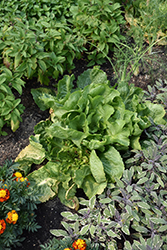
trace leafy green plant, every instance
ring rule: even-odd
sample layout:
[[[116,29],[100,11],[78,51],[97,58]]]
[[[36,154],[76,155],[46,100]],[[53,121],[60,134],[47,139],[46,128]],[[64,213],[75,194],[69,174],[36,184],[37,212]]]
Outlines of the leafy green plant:
[[[145,250],[150,249],[157,249],[165,250],[167,246],[167,241],[166,237],[167,229],[167,204],[166,199],[167,191],[165,187],[165,184],[167,180],[166,174],[167,170],[167,151],[166,126],[156,126],[154,124],[146,131],[149,135],[148,140],[144,140],[143,145],[144,150],[135,152],[133,150],[133,156],[126,161],[126,170],[124,170],[123,177],[115,182],[115,187],[106,190],[102,194],[87,200],[80,198],[80,205],[85,206],[75,213],[69,212],[63,212],[60,214],[64,217],[62,224],[65,230],[53,229],[50,232],[57,237],[69,238],[74,239],[82,236],[104,249],[118,249],[117,243],[119,238],[122,242],[122,249],[141,249]]]
[[[3,67],[1,68],[0,69],[1,73],[0,78],[0,125],[0,135],[6,135],[6,132],[2,131],[1,130],[5,124],[10,125],[10,126],[13,131],[17,131],[16,130],[19,126],[20,121],[22,121],[21,114],[23,113],[24,107],[21,103],[20,105],[21,99],[15,99],[15,97],[12,92],[12,89],[16,89],[19,93],[20,94],[22,94],[22,87],[24,87],[25,82],[21,80],[19,74],[12,74],[12,73],[8,68],[4,67]]]
[[[0,169],[0,204],[1,202],[0,211],[0,249],[2,250],[7,249],[11,249],[11,246],[19,246],[20,242],[24,240],[21,236],[24,229],[31,231],[35,231],[40,227],[35,221],[35,215],[34,210],[37,209],[36,204],[40,203],[39,200],[39,196],[36,191],[32,187],[28,179],[23,177],[21,173],[17,171],[20,164],[14,163],[11,161],[7,161]]]
[[[141,89],[127,84],[119,84],[117,90],[110,86],[106,74],[97,67],[95,67],[91,70],[87,70],[78,78],[77,83],[78,89],[72,90],[73,77],[65,76],[58,84],[58,91],[56,96],[54,90],[49,90],[44,88],[40,89],[32,90],[33,98],[42,110],[50,109],[50,118],[37,124],[34,131],[36,135],[30,137],[30,144],[19,155],[16,160],[23,166],[21,168],[27,175],[30,170],[32,163],[41,164],[46,158],[48,162],[43,166],[29,175],[29,179],[36,184],[36,188],[40,188],[43,195],[43,202],[57,193],[62,202],[71,207],[78,208],[78,202],[75,194],[77,188],[82,188],[90,199],[93,195],[102,193],[108,185],[112,186],[116,178],[120,178],[124,170],[124,164],[120,152],[125,151],[130,147],[136,149],[142,149],[139,142],[140,136],[144,129],[150,126],[149,115],[156,123],[164,123],[163,117],[165,112],[162,106],[157,104],[152,104],[150,101],[142,102],[143,93]]]
[[[94,1],[84,0],[86,1],[78,1],[78,5],[70,7],[70,10],[73,16],[71,22],[74,28],[74,32],[79,33],[83,36],[86,43],[89,48],[88,57],[89,62],[88,66],[91,66],[95,64],[101,64],[104,62],[105,54],[108,54],[109,50],[113,50],[113,45],[121,38],[123,38],[120,33],[120,25],[124,25],[125,21],[122,15],[122,12],[120,8],[120,4],[117,3],[113,4],[113,2],[109,0],[101,1],[98,0]]]

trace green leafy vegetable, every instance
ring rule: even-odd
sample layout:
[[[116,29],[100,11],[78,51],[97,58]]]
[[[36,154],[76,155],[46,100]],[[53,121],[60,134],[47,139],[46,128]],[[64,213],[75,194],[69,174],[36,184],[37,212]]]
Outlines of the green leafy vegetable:
[[[30,136],[30,143],[29,147],[33,147],[33,151],[38,152],[38,157],[28,153],[21,153],[16,160],[22,163],[24,169],[24,161],[29,166],[33,163],[41,163],[46,158],[48,162],[40,171],[47,171],[47,177],[41,173],[36,179],[37,173],[31,173],[29,178],[35,180],[37,186],[44,190],[47,184],[58,195],[62,202],[74,208],[78,207],[78,202],[74,199],[77,188],[82,188],[89,198],[96,194],[101,194],[107,186],[112,184],[122,176],[124,169],[124,164],[120,153],[127,150],[130,146],[134,149],[140,149],[141,147],[139,140],[141,134],[144,129],[150,126],[149,115],[157,122],[157,118],[154,114],[157,112],[159,120],[163,120],[164,110],[162,106],[157,104],[152,104],[148,101],[142,103],[142,93],[141,89],[130,86],[120,86],[116,89],[110,86],[105,73],[95,66],[94,68],[83,73],[77,81],[79,86],[76,90],[72,89],[73,76],[65,76],[58,84],[58,93],[43,89],[34,89],[32,92],[34,99],[39,106],[43,110],[50,108],[50,119],[41,122],[35,126],[35,136]],[[45,191],[45,199],[48,199],[52,194],[48,190],[48,198]],[[122,88],[126,88],[126,96],[122,97],[123,93]],[[135,94],[140,92],[140,95]]]

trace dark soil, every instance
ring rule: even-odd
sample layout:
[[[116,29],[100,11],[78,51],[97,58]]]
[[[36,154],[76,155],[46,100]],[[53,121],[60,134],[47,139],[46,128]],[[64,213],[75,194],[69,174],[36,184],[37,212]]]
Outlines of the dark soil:
[[[23,121],[20,125],[19,129],[14,133],[8,128],[6,126],[4,130],[8,132],[8,136],[0,136],[0,166],[2,166],[6,159],[15,159],[21,150],[26,147],[29,143],[29,136],[33,134],[34,126],[40,121],[46,119],[49,115],[48,110],[44,111],[44,112],[40,110],[36,104],[35,104],[31,94],[31,89],[36,88],[42,86],[34,79],[27,81],[26,87],[23,91],[23,95],[19,97],[22,99],[22,103],[25,107],[25,110],[22,116]],[[26,238],[21,247],[13,248],[11,250],[32,250],[30,249],[41,250],[40,245],[45,243],[53,237],[48,230],[62,227],[61,226],[61,212],[68,209],[63,205],[62,205],[57,197],[53,198],[55,199],[50,200],[45,203],[38,205],[38,208],[36,212],[37,217],[36,219],[38,223],[41,227],[37,232],[32,233],[24,232],[23,236]],[[157,79],[167,80],[167,71],[166,67],[167,61],[167,46],[163,47],[156,47],[152,56],[156,60],[148,61],[150,68],[146,65],[142,64],[140,68],[140,72],[138,76],[132,76],[130,82],[136,84],[134,85],[147,90],[147,85],[153,85]],[[82,59],[75,61],[75,68],[72,72],[76,78],[87,69],[87,64],[86,60]],[[113,75],[115,75],[109,62],[108,61],[100,67],[105,71],[112,85],[116,82]],[[57,82],[51,78],[50,87]],[[122,249],[121,245],[117,248]]]

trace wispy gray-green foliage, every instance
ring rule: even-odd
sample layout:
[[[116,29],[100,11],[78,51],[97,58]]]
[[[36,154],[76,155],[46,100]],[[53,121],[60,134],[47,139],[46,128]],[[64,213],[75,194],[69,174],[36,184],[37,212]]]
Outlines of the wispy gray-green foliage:
[[[139,140],[142,132],[151,125],[149,116],[157,123],[165,123],[164,119],[165,111],[161,105],[157,104],[152,104],[150,101],[142,102],[143,93],[142,89],[124,83],[118,85],[118,88],[111,87],[107,78],[106,74],[97,67],[93,69],[85,71],[77,80],[78,89],[73,89],[73,76],[65,76],[58,84],[58,90],[57,95],[53,90],[43,89],[33,89],[32,93],[35,101],[39,106],[43,110],[50,108],[51,118],[41,122],[35,126],[35,136],[31,136],[29,146],[22,151],[16,160],[22,164],[22,168],[27,175],[33,163],[38,164],[42,163],[46,158],[48,162],[43,167],[30,174],[29,178],[35,182],[38,188],[42,190],[44,202],[56,193],[64,204],[77,208],[78,204],[75,194],[77,188],[82,188],[89,198],[96,194],[101,194],[108,185],[112,186],[116,179],[121,178],[124,170],[124,164],[120,153],[130,148],[137,149],[142,149]]]

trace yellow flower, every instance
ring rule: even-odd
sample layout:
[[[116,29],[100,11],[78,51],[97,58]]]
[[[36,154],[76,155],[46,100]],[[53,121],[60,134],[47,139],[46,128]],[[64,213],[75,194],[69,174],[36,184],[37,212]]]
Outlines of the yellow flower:
[[[7,216],[6,220],[9,224],[13,223],[11,224],[16,224],[16,223],[18,219],[18,215],[16,211],[15,210],[11,210],[13,211],[7,213],[8,218]]]
[[[72,250],[72,248],[66,248],[63,250]]]
[[[22,174],[20,172],[16,172],[12,175],[18,178],[21,178],[22,176]]]

